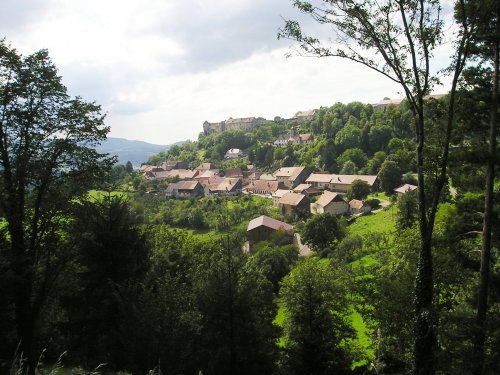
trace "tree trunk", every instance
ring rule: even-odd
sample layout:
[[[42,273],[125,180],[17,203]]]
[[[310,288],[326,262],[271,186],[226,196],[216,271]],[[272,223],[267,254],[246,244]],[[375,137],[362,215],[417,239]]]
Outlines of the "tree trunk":
[[[489,142],[488,155],[486,168],[485,197],[482,238],[480,274],[476,320],[476,331],[473,350],[474,356],[474,374],[481,375],[484,370],[484,347],[486,335],[486,318],[488,306],[488,297],[490,270],[491,247],[493,204],[493,194],[495,174],[496,131],[499,94],[499,48],[498,41],[495,39],[494,54],[492,100],[490,113]],[[497,29],[496,35],[500,35],[500,21],[497,20]]]

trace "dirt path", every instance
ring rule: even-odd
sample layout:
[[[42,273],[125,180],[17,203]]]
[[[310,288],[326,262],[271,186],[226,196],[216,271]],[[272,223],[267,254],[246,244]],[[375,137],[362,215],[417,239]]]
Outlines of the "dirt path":
[[[296,233],[294,234],[293,243],[298,246],[299,250],[299,255],[302,256],[309,256],[313,254],[313,251],[306,245],[301,242],[300,234]]]

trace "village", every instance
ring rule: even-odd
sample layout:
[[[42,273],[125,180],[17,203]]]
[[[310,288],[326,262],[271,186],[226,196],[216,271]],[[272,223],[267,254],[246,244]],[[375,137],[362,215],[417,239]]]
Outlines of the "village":
[[[187,169],[187,163],[180,161],[166,161],[159,166],[145,165],[141,166],[140,172],[146,180],[158,180],[168,182],[166,190],[156,193],[163,195],[167,199],[178,199],[195,198],[205,196],[236,196],[244,194],[255,195],[272,200],[272,205],[285,217],[306,218],[311,215],[327,213],[340,216],[356,217],[369,212],[374,208],[363,199],[347,199],[348,193],[356,181],[360,181],[368,188],[370,193],[377,193],[379,188],[379,178],[375,175],[353,175],[331,174],[319,171],[312,172],[303,166],[283,167],[275,171],[271,174],[258,171],[253,165],[247,165],[245,170],[239,168],[223,170],[210,163],[203,163],[193,170]],[[251,221],[248,227],[249,238],[263,238],[269,235],[269,231],[283,230],[288,231],[292,229],[291,225],[275,219],[264,216]],[[394,190],[396,197],[418,188],[413,185],[405,184]],[[225,154],[229,158],[235,158],[243,156],[241,150],[231,149]],[[256,236],[249,232],[256,232],[260,234]]]

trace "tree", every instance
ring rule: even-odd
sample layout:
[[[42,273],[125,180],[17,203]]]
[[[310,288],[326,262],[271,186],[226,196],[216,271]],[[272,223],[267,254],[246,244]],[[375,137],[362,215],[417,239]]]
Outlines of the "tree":
[[[396,220],[398,230],[402,230],[412,228],[415,223],[416,225],[418,218],[418,207],[417,190],[408,191],[398,198],[397,205],[398,210]]]
[[[136,227],[137,221],[133,211],[124,198],[109,193],[97,200],[82,200],[77,209],[74,225],[75,245],[78,249],[78,258],[81,268],[79,273],[81,293],[76,293],[68,297],[72,302],[68,321],[72,329],[72,335],[79,339],[74,339],[75,348],[71,351],[81,354],[88,364],[93,367],[105,362],[111,367],[123,368],[126,359],[120,351],[124,328],[122,318],[125,315],[121,305],[121,296],[130,294],[143,279],[149,265],[149,250],[146,244],[146,238]]]
[[[349,160],[347,160],[343,165],[343,166],[339,173],[341,174],[348,175],[356,175],[358,172],[358,170],[355,163],[353,161]]]
[[[415,285],[415,325],[414,374],[433,374],[435,370],[436,326],[433,310],[433,271],[431,246],[436,212],[441,192],[447,180],[447,169],[450,139],[454,122],[455,98],[458,80],[465,66],[469,51],[471,31],[475,26],[467,17],[466,0],[458,0],[457,4],[462,11],[455,42],[454,56],[448,70],[453,77],[448,101],[446,126],[441,143],[435,188],[430,191],[426,190],[424,159],[426,151],[426,123],[424,116],[425,99],[438,79],[432,73],[432,52],[443,42],[443,23],[440,3],[436,0],[409,1],[405,0],[389,1],[367,0],[361,1],[349,0],[318,1],[318,7],[307,1],[293,0],[293,4],[301,11],[310,15],[318,22],[328,26],[335,34],[333,46],[320,42],[318,38],[305,35],[297,21],[288,20],[277,36],[298,41],[301,51],[307,54],[322,57],[341,57],[363,65],[379,73],[402,87],[415,122],[417,172],[419,189],[419,222],[421,245]]]
[[[366,154],[360,149],[358,148],[349,148],[340,155],[338,159],[339,164],[343,166],[346,161],[352,161],[356,166],[358,170],[364,167],[368,161]]]
[[[92,147],[104,139],[108,131],[98,105],[85,102],[78,98],[70,99],[55,66],[44,49],[24,58],[4,40],[0,40],[0,201],[7,225],[7,239],[9,252],[6,258],[13,282],[11,298],[14,305],[17,333],[20,344],[20,350],[27,359],[29,373],[33,373],[36,358],[34,345],[40,315],[53,286],[65,265],[71,252],[64,252],[65,237],[62,231],[71,215],[71,202],[84,193],[102,177],[102,172],[115,161],[98,154]]]
[[[284,328],[284,366],[286,374],[315,374],[319,375],[334,374],[349,374],[349,366],[348,355],[345,348],[340,346],[342,340],[352,337],[353,333],[352,327],[348,324],[348,306],[342,284],[330,263],[322,263],[317,257],[309,257],[299,262],[289,275],[284,278],[280,292],[280,301],[285,313]]]
[[[378,176],[380,180],[382,190],[387,194],[390,195],[394,194],[394,189],[398,187],[401,183],[402,174],[400,169],[394,161],[387,160],[382,163]]]
[[[302,233],[302,241],[307,244],[317,251],[322,252],[331,246],[335,241],[340,240],[345,236],[345,228],[335,215],[328,213],[314,215],[307,220]]]
[[[129,161],[128,160],[125,166],[126,170],[126,172],[129,174],[133,173],[133,166],[131,162]]]
[[[472,92],[476,94],[489,90],[485,101],[489,107],[487,111],[480,111],[489,114],[489,118],[484,122],[488,124],[487,129],[486,145],[482,145],[487,151],[485,158],[486,171],[485,182],[484,214],[483,219],[480,276],[476,320],[477,328],[474,341],[474,373],[479,375],[484,372],[484,362],[486,334],[486,324],[490,278],[492,233],[494,212],[493,211],[493,201],[495,177],[495,167],[498,161],[497,156],[497,138],[499,98],[500,32],[500,9],[496,1],[480,1],[472,0],[467,3],[469,8],[457,8],[456,17],[468,17],[469,22],[477,23],[478,27],[474,36],[475,47],[472,52],[479,62],[478,66],[470,68],[465,80],[468,86],[473,88]],[[470,122],[481,122],[482,116],[470,109],[476,109],[476,105],[467,108]],[[481,125],[476,128],[482,129]]]
[[[347,193],[347,197],[349,200],[354,199],[362,200],[366,198],[370,193],[371,189],[369,185],[366,181],[361,180],[357,179],[359,180],[354,180],[350,188]]]

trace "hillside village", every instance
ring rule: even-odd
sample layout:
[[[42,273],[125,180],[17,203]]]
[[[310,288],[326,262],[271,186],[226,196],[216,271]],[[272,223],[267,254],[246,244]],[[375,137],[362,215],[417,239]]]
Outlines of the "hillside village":
[[[188,168],[189,160],[166,160],[156,164],[143,164],[138,171],[147,182],[156,182],[157,189],[150,190],[146,193],[162,196],[166,199],[194,199],[211,196],[229,196],[252,195],[267,198],[283,217],[303,219],[315,214],[328,213],[339,216],[354,217],[365,214],[378,207],[380,200],[365,200],[368,194],[377,194],[380,190],[380,178],[375,174],[353,173],[331,173],[326,170],[305,165],[283,166],[273,170],[263,170],[248,162],[248,156],[241,148],[231,147],[221,152],[221,164],[232,162],[231,168],[222,167],[206,160],[193,168]],[[285,149],[289,151],[292,147],[298,150],[306,146],[311,146],[316,139],[311,132],[302,132],[303,128],[307,129],[316,120],[320,110],[298,111],[292,119],[281,120],[281,125],[289,129],[288,134],[281,134],[268,141],[268,147]],[[212,123],[205,121],[202,135],[210,137],[238,132],[249,132],[271,122],[253,117],[248,117]],[[417,188],[415,185],[402,183],[392,189],[397,197]],[[366,193],[360,197],[351,197],[350,191],[355,183],[362,183],[366,189]],[[383,112],[388,105],[395,107],[401,105],[401,101],[384,100],[372,106]],[[266,225],[272,221],[265,219],[260,225]],[[286,223],[280,222],[282,227],[286,228]]]

